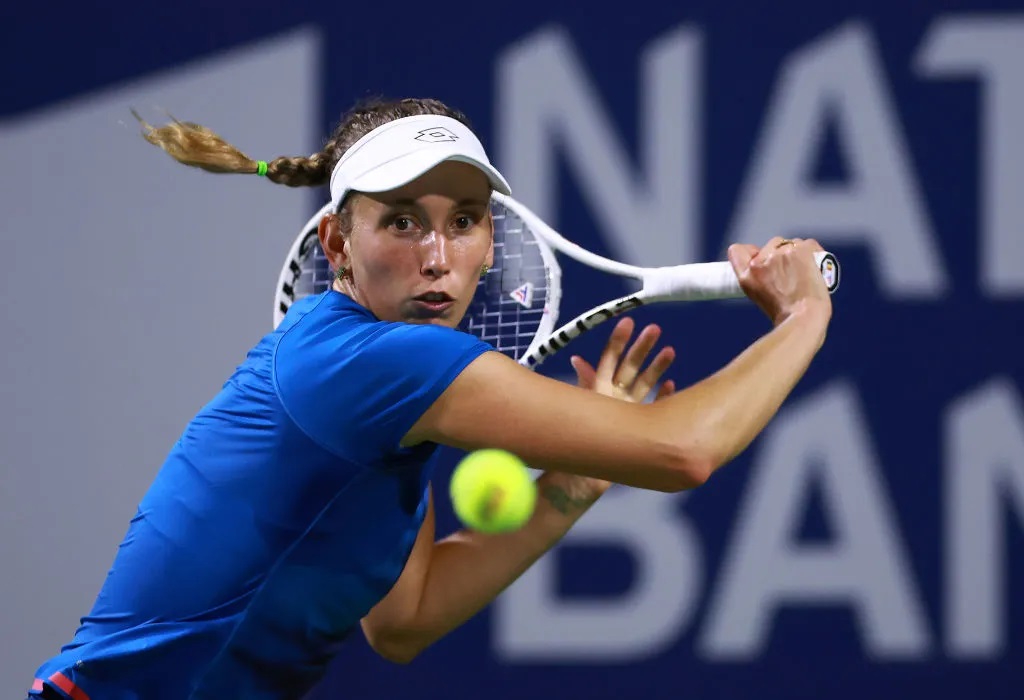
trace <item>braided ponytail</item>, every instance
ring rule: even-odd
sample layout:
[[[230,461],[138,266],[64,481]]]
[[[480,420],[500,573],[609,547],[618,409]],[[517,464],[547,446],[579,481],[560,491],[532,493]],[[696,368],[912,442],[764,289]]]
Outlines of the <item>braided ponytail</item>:
[[[169,124],[161,127],[155,127],[146,122],[138,113],[132,110],[133,114],[143,127],[143,139],[160,148],[180,163],[214,173],[225,174],[256,174],[263,175],[272,182],[293,187],[315,187],[327,184],[333,165],[332,151],[327,149],[307,157],[280,157],[268,162],[254,160],[207,127],[191,122],[184,122],[173,118]]]
[[[144,138],[150,143],[162,149],[180,163],[214,173],[243,174],[258,174],[275,183],[295,187],[316,187],[328,184],[334,166],[354,143],[374,129],[399,118],[427,114],[448,116],[471,126],[464,114],[435,99],[410,98],[392,101],[371,98],[356,105],[346,113],[322,150],[307,157],[279,157],[269,162],[254,160],[207,127],[191,122],[183,122],[172,117],[170,123],[161,127],[155,127],[146,122],[134,109],[132,113],[141,124]]]

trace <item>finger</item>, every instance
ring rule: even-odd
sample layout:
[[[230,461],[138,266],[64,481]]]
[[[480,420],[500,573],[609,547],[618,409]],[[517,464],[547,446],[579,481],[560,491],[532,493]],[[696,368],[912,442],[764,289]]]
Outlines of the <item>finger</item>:
[[[749,265],[750,269],[762,267],[767,264],[782,243],[785,239],[780,236],[774,236],[767,241],[759,250],[758,254],[754,256]]]
[[[663,375],[673,363],[676,357],[675,349],[669,345],[660,350],[646,370],[638,377],[634,385],[634,395],[646,396],[658,383]]]
[[[798,245],[794,247],[793,254],[803,259],[808,259],[817,266],[817,263],[814,259],[815,252],[823,250],[819,243],[814,240],[809,239],[799,241]]]
[[[734,244],[729,246],[727,253],[729,261],[732,265],[735,272],[739,276],[746,272],[752,259],[756,256],[759,250],[756,246],[749,244]]]
[[[655,401],[671,396],[675,391],[675,385],[673,380],[667,380],[660,385]]]
[[[806,248],[804,244],[804,239],[800,238],[791,238],[787,239],[783,238],[775,249],[774,253],[782,256],[801,255]]]
[[[626,353],[625,357],[620,364],[614,375],[614,381],[618,386],[626,388],[630,387],[636,379],[648,355],[655,345],[661,333],[660,327],[651,323],[642,330],[633,344]]]
[[[817,240],[812,238],[805,241],[805,245],[809,247],[814,251],[821,252],[825,252],[825,250],[822,246]]]
[[[592,390],[596,384],[596,370],[585,360],[579,356],[575,355],[570,358],[570,363],[576,373],[578,386],[585,389]]]
[[[617,323],[612,332],[599,360],[596,371],[596,381],[611,383],[618,365],[619,360],[632,334],[634,327],[634,321],[629,317],[625,317]]]

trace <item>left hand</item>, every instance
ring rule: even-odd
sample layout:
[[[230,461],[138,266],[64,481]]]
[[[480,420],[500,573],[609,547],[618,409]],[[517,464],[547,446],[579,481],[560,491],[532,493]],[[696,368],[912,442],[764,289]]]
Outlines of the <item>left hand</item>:
[[[611,397],[635,403],[643,402],[650,394],[675,359],[675,350],[670,346],[663,347],[645,369],[641,370],[661,334],[660,328],[653,324],[646,326],[640,333],[631,347],[626,349],[633,332],[635,324],[631,318],[625,317],[616,324],[601,356],[596,369],[580,356],[571,356],[570,362],[577,375],[578,386]],[[610,482],[588,477],[573,477],[578,491],[599,495],[612,486]],[[660,400],[675,393],[675,383],[669,378],[658,387],[654,400]]]
[[[596,369],[579,356],[572,356],[570,362],[577,375],[579,386],[610,397],[637,403],[645,400],[675,359],[675,351],[670,345],[660,350],[644,371],[640,370],[661,334],[660,328],[654,324],[646,325],[627,352],[626,348],[634,328],[634,321],[627,316],[617,323],[601,356]],[[670,379],[662,383],[657,392],[655,401],[670,395],[675,391],[674,382]]]

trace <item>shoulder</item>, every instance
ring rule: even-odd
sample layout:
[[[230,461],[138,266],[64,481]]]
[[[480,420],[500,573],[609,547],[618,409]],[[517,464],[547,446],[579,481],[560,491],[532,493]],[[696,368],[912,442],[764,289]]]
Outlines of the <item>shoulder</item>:
[[[386,322],[376,319],[369,311],[337,292],[315,302],[285,327],[274,356],[274,381],[279,398],[292,419],[309,434],[338,453],[350,453],[356,443],[377,453],[395,450],[413,423],[472,361],[493,348],[470,334],[440,326]]]
[[[420,355],[430,355],[445,358],[475,349],[479,351],[491,349],[489,345],[464,332],[442,326],[381,321],[367,309],[345,295],[335,292],[328,292],[313,298],[309,298],[294,307],[281,325],[275,356],[276,371],[288,370],[291,363],[299,365],[304,373],[321,370],[328,372],[368,363],[374,368],[384,369],[395,366],[405,366]]]

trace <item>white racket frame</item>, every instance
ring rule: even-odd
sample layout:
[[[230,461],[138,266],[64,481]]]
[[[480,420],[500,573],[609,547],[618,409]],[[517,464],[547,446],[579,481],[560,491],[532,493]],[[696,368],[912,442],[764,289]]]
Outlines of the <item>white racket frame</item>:
[[[519,217],[535,234],[540,252],[549,276],[549,286],[541,319],[531,344],[516,361],[532,369],[587,330],[639,306],[652,303],[741,298],[745,296],[730,262],[694,263],[663,267],[647,268],[619,262],[591,252],[565,238],[527,207],[511,197],[494,192],[491,199]],[[587,266],[618,276],[634,279],[640,283],[639,291],[602,303],[556,329],[561,301],[561,270],[555,250]],[[293,242],[279,276],[274,303],[274,328],[278,325],[294,300],[294,284],[299,276],[301,262],[310,245],[319,245],[317,231],[321,219],[332,211],[332,203],[327,203],[309,219]],[[818,252],[816,258],[829,292],[833,293],[839,285],[841,274],[837,258],[830,252]]]
[[[523,204],[506,195],[492,193],[492,199],[517,215],[549,247],[585,265],[617,276],[631,278],[639,282],[641,287],[638,291],[606,302],[587,311],[552,332],[538,334],[519,362],[530,367],[536,366],[584,332],[609,319],[646,304],[673,301],[678,302],[746,297],[730,262],[692,263],[666,267],[646,268],[619,262],[591,252],[565,238]],[[838,260],[831,252],[818,252],[815,257],[829,292],[833,293],[839,285],[840,271]]]
[[[290,247],[276,285],[273,312],[273,328],[277,327],[283,319],[291,305],[295,302],[294,293],[294,284],[298,280],[301,270],[300,265],[310,244],[314,241],[319,246],[317,234],[320,222],[324,217],[332,212],[332,203],[328,202],[322,206],[318,212],[314,214],[300,230]]]

